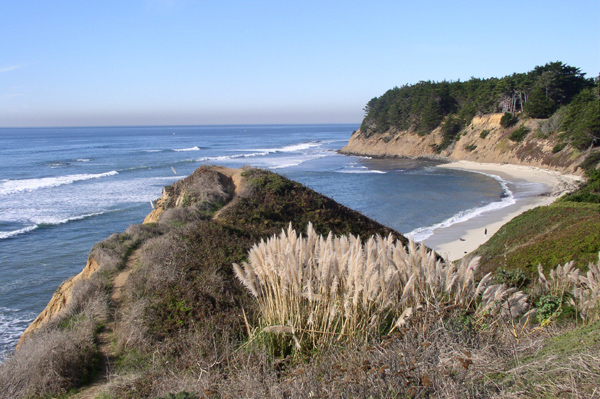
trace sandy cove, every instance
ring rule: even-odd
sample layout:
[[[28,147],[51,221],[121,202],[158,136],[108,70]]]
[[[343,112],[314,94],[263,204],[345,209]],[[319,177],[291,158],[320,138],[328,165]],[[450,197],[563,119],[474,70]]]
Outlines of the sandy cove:
[[[459,161],[437,166],[443,168],[458,169],[495,175],[510,183],[540,183],[546,186],[546,190],[540,195],[518,198],[518,192],[514,192],[516,199],[516,203],[500,209],[483,213],[464,222],[457,223],[447,227],[436,229],[434,235],[423,241],[426,245],[451,261],[459,259],[473,251],[488,240],[492,236],[505,224],[515,217],[532,208],[548,205],[564,194],[577,188],[582,177],[574,175],[562,174],[558,172],[534,167],[506,164],[481,163],[468,161]]]

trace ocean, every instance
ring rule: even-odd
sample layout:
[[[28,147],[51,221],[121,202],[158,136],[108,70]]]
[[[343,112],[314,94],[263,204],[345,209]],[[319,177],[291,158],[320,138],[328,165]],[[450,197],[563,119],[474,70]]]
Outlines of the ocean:
[[[13,350],[20,335],[43,308],[62,281],[80,272],[93,245],[116,232],[122,232],[131,224],[139,224],[151,210],[151,201],[160,197],[162,188],[188,175],[204,163],[237,168],[251,166],[268,169],[300,182],[404,234],[412,234],[417,241],[434,235],[436,228],[475,217],[482,212],[501,208],[515,202],[510,186],[499,178],[477,173],[436,168],[436,162],[399,159],[373,159],[366,157],[340,155],[337,151],[344,146],[358,125],[348,124],[323,125],[173,126],[61,128],[0,128],[0,353]]]

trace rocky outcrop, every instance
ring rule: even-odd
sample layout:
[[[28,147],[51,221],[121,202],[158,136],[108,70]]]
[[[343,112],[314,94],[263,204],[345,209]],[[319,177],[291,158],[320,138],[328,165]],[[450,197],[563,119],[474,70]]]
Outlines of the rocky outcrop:
[[[555,148],[558,141],[555,136],[546,137],[538,133],[541,120],[529,119],[505,130],[500,124],[501,114],[491,114],[474,117],[470,125],[463,129],[458,139],[450,146],[439,152],[435,150],[442,141],[442,136],[440,128],[427,135],[422,136],[415,133],[403,131],[389,131],[384,134],[376,134],[368,137],[359,130],[353,134],[348,143],[341,151],[343,153],[370,156],[393,157],[421,157],[494,163],[506,163],[538,167],[555,170],[565,173],[581,174],[578,166],[587,154],[567,145],[559,151]],[[509,140],[510,134],[523,125],[531,131],[522,141],[517,142]]]
[[[198,169],[191,175],[171,185],[164,188],[161,196],[153,205],[153,209],[149,215],[145,218],[143,223],[154,223],[158,222],[161,215],[168,209],[193,205],[195,204],[208,210],[213,206],[217,204],[222,205],[228,202],[237,194],[241,191],[245,183],[242,174],[242,169],[233,169],[221,166],[206,166]]]

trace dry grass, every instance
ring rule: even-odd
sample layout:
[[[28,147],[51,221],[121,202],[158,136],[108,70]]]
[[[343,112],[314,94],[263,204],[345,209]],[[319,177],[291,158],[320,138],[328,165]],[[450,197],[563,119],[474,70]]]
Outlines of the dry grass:
[[[47,397],[61,395],[73,388],[89,382],[100,364],[100,358],[94,340],[98,326],[106,322],[110,316],[106,282],[94,274],[91,279],[77,281],[73,287],[72,298],[67,307],[39,330],[35,331],[26,338],[18,351],[14,352],[0,367],[0,398]]]
[[[595,353],[584,353],[576,354],[565,359],[550,355],[514,368],[508,371],[506,380],[503,384],[504,388],[502,393],[494,397],[504,398],[600,398],[600,359],[600,355],[597,350]]]
[[[191,175],[163,189],[170,195],[170,202],[164,204],[165,210],[174,209],[180,207],[189,207],[193,205],[193,213],[171,212],[161,215],[159,222],[164,223],[170,220],[178,221],[182,218],[188,218],[192,217],[192,213],[199,215],[213,212],[232,199],[235,191],[235,185],[232,179],[212,169],[208,166],[202,166],[194,171]]]
[[[110,320],[110,277],[123,265],[132,249],[145,239],[158,234],[157,230],[149,226],[135,226],[130,228],[123,234],[115,234],[93,248],[91,255],[100,265],[100,269],[88,279],[78,280],[74,284],[70,300],[66,308],[51,319],[47,324],[27,337],[20,348],[7,359],[0,367],[0,397],[12,398],[33,397],[47,397],[61,395],[74,388],[89,382],[100,366],[100,357],[95,342],[95,336],[98,328]]]
[[[52,329],[46,328],[31,335],[22,345],[19,350],[0,365],[0,384],[1,390],[0,397],[8,398],[43,397],[60,395],[65,393],[70,389],[81,385],[89,381],[98,364],[98,356],[94,343],[94,331],[97,324],[91,319],[84,317],[71,323],[67,328],[59,329]]]
[[[457,267],[439,260],[433,252],[411,241],[406,247],[391,237],[374,236],[363,243],[359,237],[350,235],[335,237],[331,234],[326,237],[318,235],[309,223],[305,238],[295,232],[290,225],[287,231],[253,246],[249,254],[249,263],[233,264],[238,278],[257,300],[261,315],[261,332],[283,334],[291,337],[297,350],[331,346],[335,343],[350,342],[356,339],[365,341],[373,337],[384,335],[404,326],[410,319],[413,325],[419,325],[419,319],[410,317],[416,311],[434,311],[441,315],[448,308],[471,309],[479,321],[497,316],[518,316],[527,309],[526,295],[500,284],[490,285],[491,275],[486,275],[477,285],[473,277],[478,265],[478,260],[464,261]]]
[[[524,340],[517,344],[510,336],[502,335],[499,330],[484,332],[468,329],[455,315],[444,318],[421,310],[417,316],[423,318],[422,329],[407,328],[372,342],[355,342],[323,349],[317,354],[299,361],[291,357],[275,359],[262,350],[238,351],[233,345],[227,350],[215,351],[201,343],[220,339],[205,331],[191,331],[178,339],[178,345],[157,350],[150,360],[126,378],[115,378],[110,389],[110,398],[154,397],[182,391],[195,392],[201,397],[238,398],[304,398],[308,397],[331,398],[371,398],[426,397],[431,398],[474,397],[483,398],[511,394],[511,385],[517,382],[524,385],[526,376],[514,375],[509,380],[505,377],[513,362],[537,351],[541,342],[540,338]],[[174,361],[173,353],[178,353],[178,358]]]

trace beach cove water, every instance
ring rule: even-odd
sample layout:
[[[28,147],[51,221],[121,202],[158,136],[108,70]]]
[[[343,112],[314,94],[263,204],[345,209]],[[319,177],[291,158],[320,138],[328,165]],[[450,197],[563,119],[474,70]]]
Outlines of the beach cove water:
[[[22,332],[44,307],[60,283],[81,271],[92,246],[115,232],[122,232],[131,224],[140,224],[151,209],[150,202],[161,195],[162,188],[188,175],[203,164],[214,164],[237,168],[248,165],[272,170],[304,184],[392,228],[421,240],[435,233],[435,227],[474,217],[484,210],[498,209],[514,201],[513,189],[505,182],[484,174],[435,168],[436,162],[399,159],[384,160],[341,155],[336,152],[346,144],[356,125],[285,125],[55,128],[0,129],[0,352],[13,350]]]

